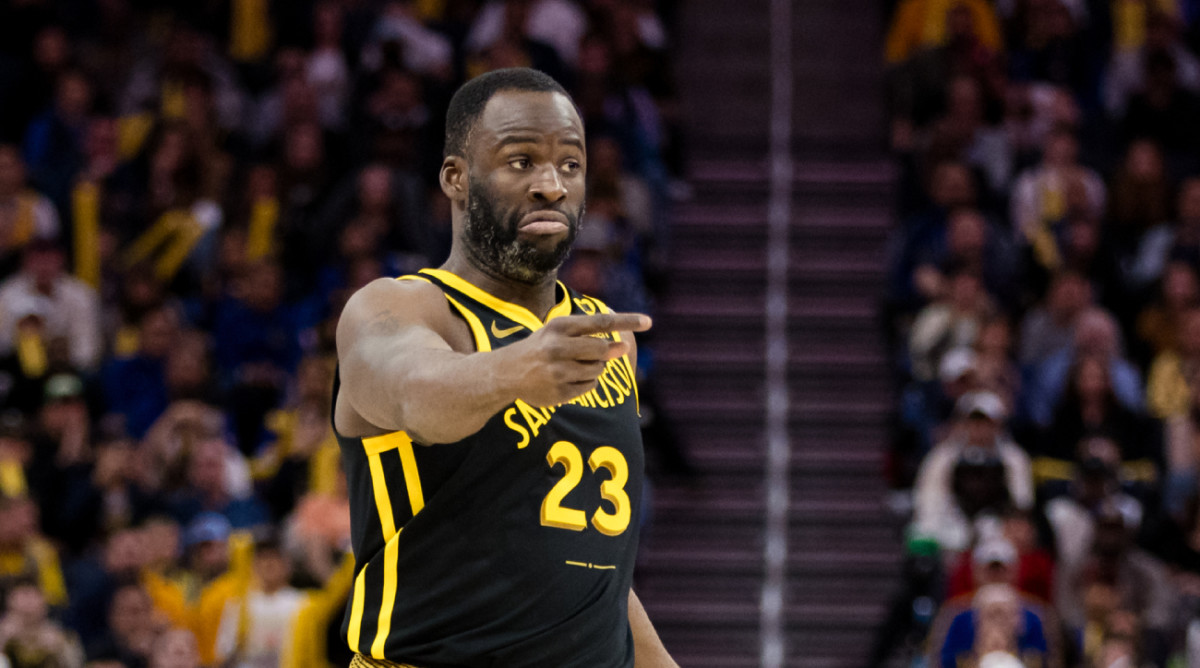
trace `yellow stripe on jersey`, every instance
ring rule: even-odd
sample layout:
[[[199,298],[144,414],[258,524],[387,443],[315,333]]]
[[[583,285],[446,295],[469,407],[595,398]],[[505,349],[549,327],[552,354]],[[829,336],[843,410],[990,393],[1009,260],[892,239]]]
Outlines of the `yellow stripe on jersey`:
[[[467,322],[472,332],[473,337],[475,340],[477,351],[482,352],[486,352],[491,350],[491,344],[486,330],[476,315],[467,309],[449,295],[445,294],[446,298],[459,312]],[[429,283],[433,283],[426,278],[418,275],[399,276],[397,280],[419,280]]]
[[[447,285],[465,294],[475,300],[533,331],[540,329],[545,324],[525,307],[502,300],[454,274],[443,270],[435,269],[424,269],[420,272],[436,277]],[[546,320],[570,313],[570,301],[568,291],[559,283],[558,285],[564,295],[562,300],[551,309]]]
[[[636,377],[636,371],[633,367],[628,355],[623,355],[621,359],[629,375],[635,399],[635,405],[637,413],[640,417],[640,398],[638,392],[638,387]],[[594,298],[589,298],[598,308],[601,313],[611,313],[612,311],[608,306],[599,300]],[[620,342],[621,340],[619,333],[614,331],[612,333],[614,341]]]
[[[384,553],[383,590],[375,637],[371,646],[371,657],[385,659],[384,652],[387,638],[389,634],[396,593],[399,549],[398,538],[402,529],[396,528],[390,497],[385,479],[381,457],[383,453],[394,449],[398,451],[413,517],[423,509],[424,501],[419,472],[411,439],[404,431],[361,439],[368,458],[375,498],[380,518],[383,537],[386,542]],[[358,629],[352,616],[352,629]],[[352,649],[358,650],[357,643],[352,643]],[[359,597],[361,593],[356,589],[355,596]],[[356,605],[362,602],[355,598]]]
[[[373,482],[376,477],[375,463],[381,454],[394,449],[398,450],[412,513],[414,516],[423,509],[424,503],[419,473],[412,440],[404,430],[362,439],[364,449],[371,460]],[[395,532],[390,503],[388,503],[388,519],[384,527],[384,539],[388,541]],[[386,487],[382,491],[382,498],[390,501]],[[378,472],[382,480],[382,465],[380,461]],[[380,502],[380,494],[377,487],[376,501]],[[390,532],[386,524],[392,524],[393,528]],[[384,515],[381,509],[381,520]]]
[[[404,432],[397,432],[402,439],[398,446],[399,454],[411,509],[414,516],[420,512],[424,506],[423,492],[421,488],[420,478],[412,442],[410,438]]]
[[[359,647],[361,630],[365,599],[365,573],[367,569],[366,563],[354,581],[352,603],[347,636],[347,644],[352,651],[359,652]]]
[[[371,654],[373,658],[382,659],[386,658],[384,654],[387,637],[390,633],[391,619],[394,608],[397,588],[398,555],[399,551],[398,534],[388,541],[385,548],[384,579],[381,606],[378,617],[377,632],[371,648]]]
[[[396,530],[390,497],[388,491],[379,451],[372,453],[368,447],[368,460],[376,504],[381,523],[384,541],[388,541],[395,535]],[[365,445],[369,439],[363,439]]]
[[[477,352],[487,352],[491,350],[491,343],[486,330],[482,323],[476,315],[446,293],[446,298],[460,313],[467,322],[472,332],[476,345]]]

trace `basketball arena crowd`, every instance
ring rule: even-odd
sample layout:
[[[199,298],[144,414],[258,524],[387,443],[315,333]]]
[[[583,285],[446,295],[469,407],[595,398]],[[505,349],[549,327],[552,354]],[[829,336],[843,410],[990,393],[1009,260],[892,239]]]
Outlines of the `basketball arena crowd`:
[[[0,23],[0,666],[7,668],[345,667],[352,657],[338,636],[353,574],[348,504],[330,419],[336,319],[349,294],[371,280],[442,263],[451,240],[449,203],[437,187],[446,106],[453,91],[470,76],[501,67],[531,66],[555,76],[574,96],[588,129],[588,220],[563,278],[619,310],[651,312],[663,262],[665,209],[679,190],[679,131],[669,56],[673,3],[644,0],[3,0]],[[649,346],[638,360],[647,372],[654,357]]]
[[[899,168],[898,217],[890,247],[885,325],[899,388],[889,468],[897,512],[912,514],[905,538],[905,581],[874,647],[876,664],[901,647],[922,666],[1200,666],[1200,115],[1200,3],[1187,0],[904,0],[894,3],[885,42],[891,151]]]

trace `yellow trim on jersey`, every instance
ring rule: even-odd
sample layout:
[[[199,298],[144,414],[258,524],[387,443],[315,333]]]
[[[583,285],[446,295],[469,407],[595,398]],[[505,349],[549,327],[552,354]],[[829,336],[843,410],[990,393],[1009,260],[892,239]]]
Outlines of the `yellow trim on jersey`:
[[[371,648],[371,657],[379,659],[386,659],[384,652],[387,638],[390,633],[391,619],[394,609],[397,586],[398,557],[399,549],[397,535],[388,540],[384,553],[385,558],[383,587],[381,608],[378,617],[377,632]]]
[[[491,342],[483,325],[477,316],[448,294],[444,296],[460,313],[469,325],[476,343],[476,348],[478,352],[487,352],[491,350]]]
[[[361,439],[368,458],[385,541],[390,541],[392,536],[397,533],[388,491],[384,477],[380,455],[393,449],[398,450],[412,513],[414,516],[424,508],[423,492],[421,486],[419,471],[411,438],[403,430]]]
[[[372,454],[368,454],[368,459],[375,500],[381,523],[384,541],[388,541],[395,535],[396,529],[389,495],[379,452]],[[364,439],[364,446],[368,439]]]
[[[352,598],[351,615],[348,626],[347,643],[350,649],[355,652],[359,652],[360,637],[365,600],[365,574],[368,564],[365,564],[355,579]]]
[[[401,461],[403,473],[410,503],[411,511],[414,516],[420,512],[424,506],[423,492],[421,486],[419,474],[412,441],[405,432],[397,432],[399,454]]]
[[[638,386],[636,376],[636,371],[633,367],[628,355],[623,355],[621,358],[629,374],[635,400],[635,405],[637,413],[640,417],[640,398],[638,392]],[[596,298],[589,297],[589,299],[597,305],[602,313],[610,313],[613,311],[604,303]],[[614,331],[612,333],[614,341],[620,342],[621,340],[619,333]]]
[[[437,269],[424,269],[420,272],[433,276],[484,305],[533,331],[540,329],[545,324],[525,307],[500,299],[456,275],[448,271]],[[563,299],[548,312],[546,321],[570,313],[570,304],[569,293],[561,283],[557,283],[563,294]]]
[[[477,351],[482,352],[487,352],[491,350],[491,344],[485,329],[477,316],[448,294],[445,294],[446,299],[454,306],[467,322],[475,340]],[[395,280],[418,280],[432,284],[429,279],[418,275],[404,275]]]

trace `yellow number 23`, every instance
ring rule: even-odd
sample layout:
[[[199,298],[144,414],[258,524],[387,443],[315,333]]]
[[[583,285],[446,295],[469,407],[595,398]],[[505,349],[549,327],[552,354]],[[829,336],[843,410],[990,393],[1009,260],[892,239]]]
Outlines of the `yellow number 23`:
[[[587,526],[586,513],[582,510],[562,506],[562,501],[583,479],[583,457],[578,447],[567,441],[557,441],[547,453],[547,461],[552,469],[561,463],[564,469],[564,475],[547,494],[541,506],[541,525],[582,532]],[[610,478],[601,482],[601,496],[611,504],[614,512],[610,513],[602,506],[596,510],[591,519],[592,525],[603,534],[610,536],[620,535],[628,526],[631,516],[631,502],[624,489],[629,474],[628,465],[620,451],[610,446],[601,446],[593,451],[587,462],[593,473],[602,467],[608,471]]]

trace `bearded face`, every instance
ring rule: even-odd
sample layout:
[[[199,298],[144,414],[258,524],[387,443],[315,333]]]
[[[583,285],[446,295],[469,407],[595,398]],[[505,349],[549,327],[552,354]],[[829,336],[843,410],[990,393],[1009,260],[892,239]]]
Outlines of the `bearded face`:
[[[468,197],[462,240],[468,253],[480,266],[501,277],[528,284],[538,284],[563,264],[577,235],[584,207],[580,206],[578,211],[566,210],[561,204],[544,207],[533,206],[504,210],[495,194],[483,183],[473,178],[468,178]],[[532,212],[542,208],[555,210],[567,217],[568,233],[556,242],[552,240],[525,239],[517,228],[522,218]]]

